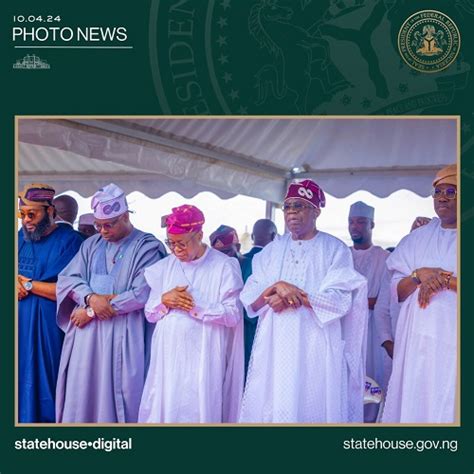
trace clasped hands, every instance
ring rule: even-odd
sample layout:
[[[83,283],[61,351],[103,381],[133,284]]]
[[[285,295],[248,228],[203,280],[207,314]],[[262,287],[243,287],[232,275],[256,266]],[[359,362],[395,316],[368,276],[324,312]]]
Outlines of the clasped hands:
[[[418,301],[420,308],[426,308],[428,305],[432,296],[445,289],[449,289],[449,284],[452,273],[440,268],[421,268],[416,271],[421,283],[419,285]]]
[[[89,298],[88,304],[94,311],[96,317],[100,320],[106,320],[110,319],[116,315],[116,310],[111,306],[111,301],[116,295],[113,294],[101,295],[93,293]],[[94,318],[88,316],[85,308],[79,307],[71,314],[71,320],[74,325],[81,328],[91,322]]]
[[[187,290],[189,286],[178,286],[162,295],[162,302],[167,308],[172,309],[180,309],[188,312],[192,310],[195,306],[193,298]]]
[[[265,301],[272,309],[274,311],[278,313],[283,311],[289,308],[296,309],[302,306],[310,307],[310,305],[307,293],[294,285],[283,281],[279,281],[270,287],[262,294]]]

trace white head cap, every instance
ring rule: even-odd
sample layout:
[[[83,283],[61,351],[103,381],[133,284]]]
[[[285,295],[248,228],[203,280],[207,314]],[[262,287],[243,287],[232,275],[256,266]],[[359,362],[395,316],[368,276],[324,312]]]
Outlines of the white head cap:
[[[97,191],[92,197],[91,206],[94,212],[94,217],[97,219],[108,219],[116,217],[128,211],[128,206],[125,195],[123,190],[116,185],[111,183]]]

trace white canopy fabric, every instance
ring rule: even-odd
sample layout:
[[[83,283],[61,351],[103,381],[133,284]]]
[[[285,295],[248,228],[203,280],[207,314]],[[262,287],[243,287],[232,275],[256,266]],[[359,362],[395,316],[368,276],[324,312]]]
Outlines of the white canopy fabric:
[[[309,177],[316,180],[328,194],[338,197],[344,197],[358,190],[366,190],[382,198],[400,189],[408,189],[423,197],[429,194],[433,177],[438,169],[457,160],[457,118],[379,118],[245,118],[226,117],[216,118],[137,118],[92,119],[78,118],[56,119],[18,118],[19,154],[19,188],[29,182],[42,182],[52,185],[58,193],[73,190],[88,197],[105,184],[114,182],[128,192],[140,191],[153,199],[173,190],[188,198],[202,191],[211,191],[224,199],[240,194],[275,202],[282,202],[289,179]]]

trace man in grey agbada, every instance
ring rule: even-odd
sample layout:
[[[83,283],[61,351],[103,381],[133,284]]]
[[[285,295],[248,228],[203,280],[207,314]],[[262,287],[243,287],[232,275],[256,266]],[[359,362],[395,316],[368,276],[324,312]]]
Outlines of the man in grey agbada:
[[[151,334],[150,326],[145,319],[143,309],[149,293],[143,274],[145,268],[166,255],[163,245],[153,236],[134,228],[130,221],[127,202],[123,191],[114,184],[109,184],[93,195],[92,202],[96,227],[99,233],[84,241],[79,252],[59,276],[57,288],[58,311],[57,316],[58,323],[65,335],[58,376],[56,406],[57,422],[86,423],[136,422],[146,373],[148,350]]]

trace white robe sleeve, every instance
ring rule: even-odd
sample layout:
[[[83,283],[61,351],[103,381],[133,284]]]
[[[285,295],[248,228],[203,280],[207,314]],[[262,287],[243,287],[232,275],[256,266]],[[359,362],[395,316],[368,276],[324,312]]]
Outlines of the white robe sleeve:
[[[396,294],[398,299],[398,285],[401,280],[409,275],[413,272],[415,263],[415,248],[418,235],[426,229],[420,228],[414,231],[403,238],[389,257],[386,262],[388,270],[392,272],[391,287],[392,293]],[[419,290],[415,290],[416,293]]]
[[[221,286],[219,291],[220,301],[212,303],[205,301],[205,297],[197,297],[193,295],[195,306],[191,311],[191,315],[195,318],[208,323],[223,325],[227,327],[233,327],[237,325],[243,317],[243,313],[239,299],[240,292],[243,286],[243,282],[239,265],[237,259],[229,258],[223,266],[221,280]]]
[[[329,269],[318,290],[311,288],[303,288],[308,294],[309,301],[316,317],[318,324],[322,327],[327,324],[346,315],[352,304],[352,288],[346,283],[352,279],[355,275],[358,279],[360,276],[353,268],[353,263],[350,251],[347,247],[341,246],[335,250],[334,257]]]
[[[249,318],[255,318],[261,315],[269,309],[269,305],[267,303],[257,311],[253,310],[252,305],[266,289],[272,285],[276,281],[271,281],[266,273],[267,264],[271,257],[269,250],[271,243],[267,247],[253,257],[252,264],[252,273],[247,280],[241,293],[240,294],[240,300],[243,304]]]
[[[163,267],[167,262],[161,262],[161,261],[144,269],[144,277],[147,284],[150,289],[149,295],[146,303],[144,309],[146,319],[151,323],[155,323],[164,317],[168,313],[168,309],[161,301],[163,291],[162,287],[163,275]]]
[[[352,300],[351,291],[341,291],[334,289],[328,289],[323,292],[309,295],[309,299],[310,303],[318,322],[321,327],[336,319],[343,317],[348,311],[350,309]]]
[[[379,344],[381,345],[386,341],[393,341],[394,339],[392,332],[391,309],[391,272],[386,268],[380,286],[380,290],[378,296],[373,315],[377,339]]]

